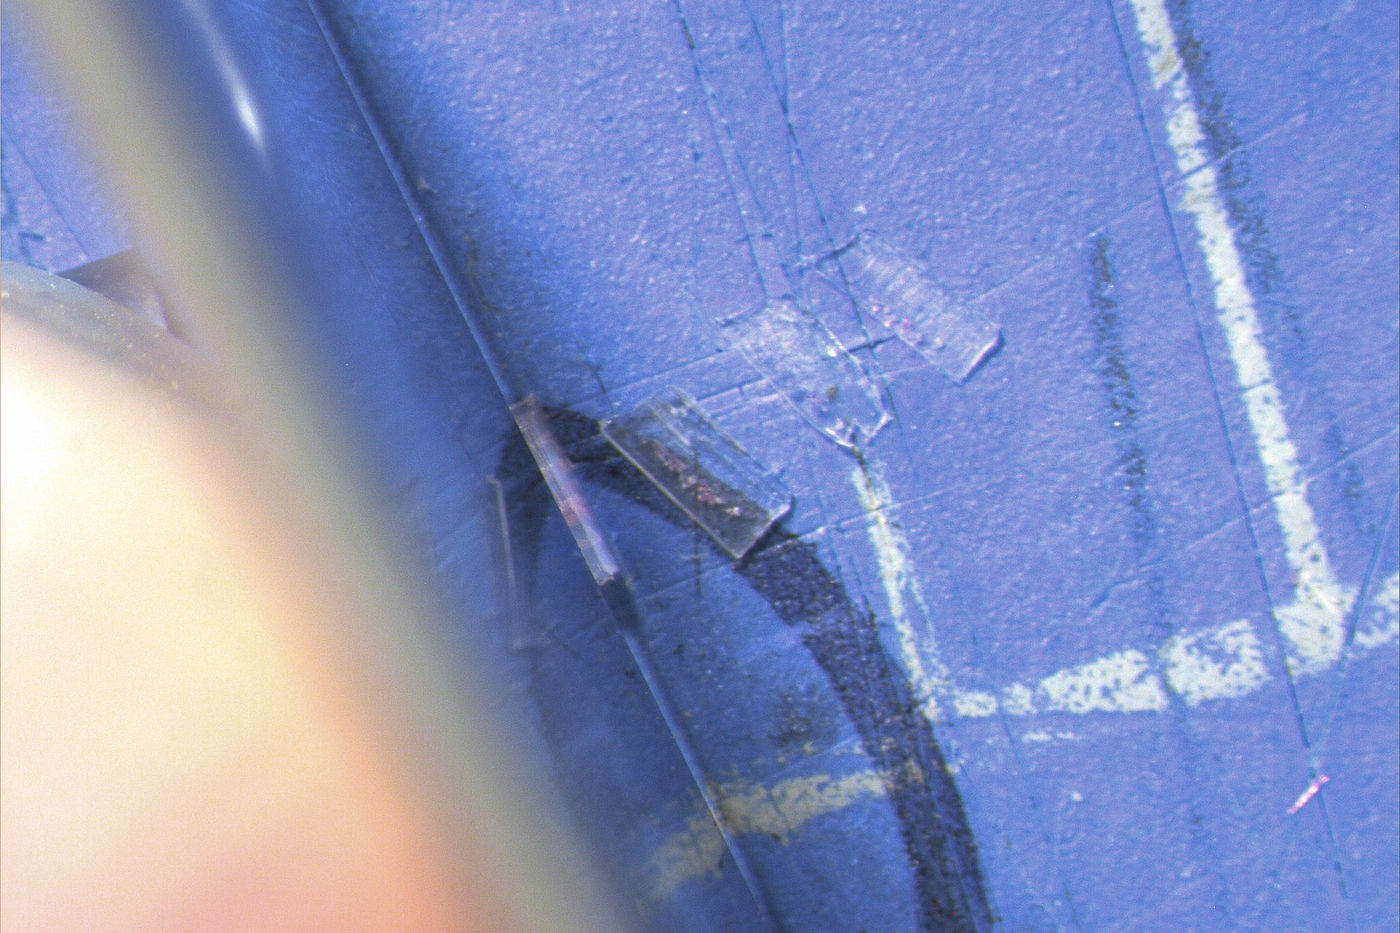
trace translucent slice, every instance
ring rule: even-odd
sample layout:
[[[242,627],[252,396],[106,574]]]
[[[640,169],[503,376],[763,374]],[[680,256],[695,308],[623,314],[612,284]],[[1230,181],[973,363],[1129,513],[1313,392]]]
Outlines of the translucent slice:
[[[880,323],[953,380],[960,383],[997,347],[1000,337],[997,326],[973,310],[958,302],[934,283],[924,266],[871,233],[862,231],[851,244],[818,262],[818,270],[838,281],[842,273],[859,308],[875,317]]]
[[[593,577],[600,587],[618,577],[621,567],[592,513],[576,477],[573,466],[550,427],[542,404],[532,395],[512,405],[510,410],[545,481]]]
[[[815,316],[790,299],[776,299],[723,323],[726,336],[811,425],[842,446],[854,448],[859,441],[871,439],[890,419],[880,395],[859,362],[843,348],[828,328]]]
[[[689,396],[675,389],[647,400],[633,412],[602,424],[602,435],[734,558],[741,558],[791,506],[791,495],[781,482],[719,428]]]
[[[497,585],[497,597],[500,615],[508,626],[511,650],[519,651],[545,644],[544,633],[535,614],[529,594],[521,587],[517,571],[517,555],[506,485],[494,474],[486,479],[489,495],[487,517],[497,537],[493,563],[497,571],[493,576]]]

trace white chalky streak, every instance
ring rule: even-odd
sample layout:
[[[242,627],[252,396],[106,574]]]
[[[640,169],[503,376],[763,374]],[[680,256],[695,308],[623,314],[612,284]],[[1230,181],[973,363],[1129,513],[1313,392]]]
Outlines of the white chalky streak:
[[[1292,578],[1294,600],[1275,609],[1275,622],[1286,643],[1288,668],[1296,675],[1316,674],[1337,664],[1343,652],[1347,618],[1356,592],[1338,582],[1322,540],[1262,335],[1259,318],[1202,125],[1178,51],[1178,42],[1163,0],[1132,0],[1139,35],[1145,48],[1154,88],[1163,94],[1168,138],[1183,179],[1182,209],[1192,218],[1211,279],[1217,318],[1224,334]],[[877,471],[853,473],[898,638],[901,658],[930,718],[939,714],[934,694],[943,693],[958,717],[1028,716],[1041,712],[1140,712],[1165,709],[1168,689],[1191,705],[1247,694],[1260,688],[1269,678],[1265,651],[1252,625],[1244,619],[1174,637],[1156,650],[1156,665],[1138,649],[1128,649],[1048,675],[1035,684],[1014,683],[996,692],[959,689],[937,655],[932,632],[912,624],[905,599],[922,602],[903,532],[888,519],[892,499]],[[1370,650],[1398,640],[1394,576],[1383,583],[1371,621],[1356,631],[1355,649]]]
[[[1036,695],[1038,709],[1082,714],[1094,712],[1154,712],[1167,710],[1168,698],[1160,679],[1151,669],[1151,660],[1140,651],[1130,649],[1107,656],[1079,667],[1060,672],[1042,680]]]
[[[867,532],[876,555],[895,633],[898,641],[900,657],[926,717],[933,721],[939,717],[937,694],[950,688],[950,674],[938,658],[934,633],[927,623],[929,617],[916,574],[910,560],[908,543],[903,531],[891,519],[892,495],[875,466],[865,469],[859,466],[850,475],[867,518]],[[906,595],[916,604],[925,623],[916,631],[905,601]]]
[[[1373,650],[1400,640],[1400,574],[1393,574],[1380,584],[1371,602],[1372,611],[1362,626],[1358,626],[1353,642],[1353,651]]]
[[[949,688],[957,716],[965,718],[990,717],[1000,711],[1009,716],[1028,716],[1036,713],[1157,712],[1167,705],[1160,678],[1150,672],[1146,654],[1129,650],[1047,676],[1036,688],[1014,683],[997,694]],[[782,780],[772,784],[733,782],[715,788],[722,810],[737,834],[761,832],[785,845],[815,819],[885,795],[888,782],[885,773],[870,769],[841,776],[820,775]],[[1246,620],[1238,621],[1170,639],[1158,652],[1165,683],[1190,705],[1252,693],[1267,679],[1262,646]],[[653,854],[651,899],[664,902],[683,883],[719,871],[725,847],[707,811],[695,814],[686,830],[673,835]],[[1400,573],[1380,582],[1370,602],[1371,612],[1354,637],[1353,651],[1373,650],[1400,641]],[[1033,728],[1020,737],[1029,746],[1079,740],[1074,732]],[[1294,813],[1317,791],[1312,787],[1294,805]]]
[[[1260,689],[1269,679],[1267,651],[1249,621],[1242,619],[1173,637],[1156,651],[1160,676],[1153,672],[1148,653],[1132,649],[1113,653],[1093,661],[1051,673],[1033,685],[1014,683],[997,693],[953,688],[953,708],[959,718],[986,718],[999,712],[1016,718],[1050,712],[1084,714],[1102,712],[1126,713],[1159,711],[1167,708],[1165,687],[1180,696],[1190,706],[1247,695]],[[1368,616],[1357,629],[1352,644],[1352,652],[1372,651],[1400,641],[1400,575],[1392,575],[1378,585]]]
[[[1178,54],[1176,37],[1162,0],[1132,0],[1156,89],[1168,88],[1167,129],[1180,171],[1187,177],[1183,207],[1192,215],[1213,281],[1218,318],[1224,330],[1290,566],[1296,577],[1296,601],[1276,611],[1279,627],[1292,648],[1288,660],[1294,673],[1317,673],[1341,660],[1346,616],[1356,595],[1337,582],[1323,545],[1260,332],[1260,326],[1237,245],[1206,150],[1204,134]],[[915,632],[905,607],[906,593],[924,608],[903,532],[888,519],[892,498],[883,480],[858,469],[853,475],[899,641],[901,658],[931,720],[939,715],[934,693],[946,692],[957,717],[1028,716],[1038,713],[1154,712],[1166,709],[1168,688],[1190,705],[1249,694],[1269,680],[1264,649],[1247,619],[1171,638],[1157,651],[1160,677],[1144,652],[1129,649],[1044,677],[1035,688],[1016,682],[996,693],[956,688],[937,654],[932,631]],[[679,835],[658,853],[658,898],[668,896],[680,883],[714,869],[721,850],[716,840],[703,852],[693,831]],[[813,816],[843,808],[858,798],[883,794],[882,776],[871,770],[834,782],[820,795],[802,787],[806,809],[781,815],[780,828],[788,835]],[[1355,633],[1352,650],[1373,650],[1400,641],[1400,573],[1383,580],[1371,602],[1372,612]],[[739,802],[762,798],[763,789],[734,786],[723,795],[725,811],[743,831],[772,829],[770,818],[752,828],[740,815]],[[1022,736],[1027,743],[1076,738],[1072,733],[1035,730]],[[1324,775],[1312,784],[1288,811],[1296,813],[1327,779]]]
[[[1241,696],[1256,691],[1269,679],[1263,647],[1248,621],[1241,619],[1210,630],[1177,636],[1169,640],[1160,653],[1168,685],[1192,707],[1209,700]]]
[[[1261,339],[1260,323],[1228,213],[1220,196],[1218,174],[1209,161],[1203,129],[1179,55],[1178,42],[1163,0],[1132,0],[1138,31],[1147,54],[1154,87],[1164,95],[1168,138],[1186,185],[1181,206],[1192,217],[1212,280],[1217,316],[1225,334],[1276,519],[1284,540],[1285,558],[1294,575],[1295,600],[1275,611],[1278,628],[1289,644],[1288,663],[1294,674],[1319,672],[1341,660],[1346,620],[1355,592],[1340,585],[1331,567],[1311,505],[1268,356]]]

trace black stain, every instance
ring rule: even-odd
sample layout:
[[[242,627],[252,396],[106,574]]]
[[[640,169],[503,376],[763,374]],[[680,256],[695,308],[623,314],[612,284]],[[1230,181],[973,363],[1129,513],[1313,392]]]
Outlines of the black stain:
[[[836,731],[823,698],[806,689],[796,688],[781,691],[774,708],[772,718],[773,724],[767,736],[777,749],[788,752],[822,743],[823,747],[830,744]]]
[[[1114,272],[1109,258],[1107,237],[1094,236],[1089,243],[1089,296],[1096,350],[1096,367],[1107,398],[1119,455],[1119,467],[1131,512],[1134,543],[1140,556],[1151,547],[1156,535],[1156,524],[1149,498],[1146,454],[1139,440],[1138,421],[1141,405],[1126,359],[1120,310],[1113,294]]]
[[[1146,595],[1141,609],[1163,643],[1178,631],[1163,569],[1173,563],[1171,556],[1159,554],[1158,524],[1153,504],[1148,457],[1140,439],[1139,417],[1141,405],[1129,364],[1124,338],[1123,313],[1113,289],[1115,276],[1108,238],[1098,234],[1090,239],[1087,252],[1088,297],[1095,343],[1096,367],[1105,394],[1125,500],[1130,513],[1131,556],[1141,566]],[[1198,752],[1203,740],[1191,722],[1189,711],[1179,694],[1169,690],[1170,710],[1175,729],[1172,735],[1181,769],[1195,780],[1207,781]],[[1204,853],[1202,864],[1222,864],[1223,854],[1215,847],[1194,801],[1186,805],[1191,809],[1189,832],[1193,845]],[[1150,662],[1156,675],[1165,682],[1170,682],[1159,657]],[[1219,875],[1215,878],[1220,899],[1227,895]]]
[[[780,528],[769,544],[735,567],[787,624],[804,627],[803,641],[828,678],[875,766],[886,776],[887,793],[899,821],[919,897],[925,930],[975,930],[989,928],[990,920],[973,837],[946,760],[903,675],[881,645],[875,618],[856,607],[810,546]]]
[[[992,921],[974,838],[960,796],[941,749],[905,677],[881,644],[876,618],[858,608],[812,546],[777,525],[732,569],[764,599],[783,623],[801,630],[801,641],[821,667],[875,767],[884,777],[888,799],[898,822],[913,877],[922,930],[956,933],[991,929]],[[678,526],[689,528],[690,520],[602,439],[595,420],[568,410],[549,409],[551,427],[586,480],[623,496]],[[515,435],[504,446],[497,476],[517,478],[507,492],[513,514],[512,527],[523,579],[535,579],[548,500],[522,439]]]
[[[1095,365],[1106,399],[1111,431],[1115,441],[1118,474],[1130,518],[1130,556],[1138,567],[1146,567],[1143,577],[1147,592],[1146,612],[1159,638],[1169,638],[1174,632],[1165,578],[1157,559],[1160,555],[1158,525],[1153,505],[1147,454],[1140,438],[1139,416],[1142,408],[1130,368],[1124,342],[1122,312],[1114,292],[1114,271],[1109,252],[1109,239],[1099,234],[1091,238],[1088,245],[1087,272],[1089,283],[1089,301],[1095,346]]]
[[[1367,484],[1352,457],[1354,450],[1343,434],[1334,405],[1330,402],[1325,384],[1313,374],[1315,356],[1299,307],[1287,296],[1286,281],[1266,223],[1267,205],[1254,184],[1251,169],[1218,82],[1213,76],[1211,58],[1196,29],[1188,0],[1168,0],[1167,8],[1177,39],[1183,67],[1195,101],[1210,157],[1217,162],[1219,185],[1244,263],[1246,278],[1260,312],[1274,319],[1292,343],[1284,357],[1299,374],[1319,408],[1325,428],[1321,439],[1327,461],[1340,464],[1340,491],[1354,528],[1365,537],[1375,533],[1377,512],[1370,501]]]

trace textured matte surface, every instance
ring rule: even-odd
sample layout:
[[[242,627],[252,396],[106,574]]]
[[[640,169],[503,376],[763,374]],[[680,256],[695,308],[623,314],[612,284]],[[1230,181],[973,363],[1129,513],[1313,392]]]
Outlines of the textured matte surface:
[[[1169,3],[975,7],[709,0],[625,6],[344,2],[324,4],[324,20],[387,145],[381,153],[306,7],[269,1],[224,11],[238,47],[278,91],[264,100],[288,150],[314,152],[297,181],[344,240],[331,245],[365,297],[353,313],[317,325],[395,501],[429,551],[471,651],[493,656],[518,692],[584,827],[658,929],[745,929],[755,914],[563,526],[548,501],[383,160],[392,159],[516,390],[543,397],[642,596],[643,638],[776,915],[793,929],[1387,929],[1400,923],[1397,607],[1397,26],[1395,5]],[[596,423],[672,385],[688,392],[794,493],[794,510],[747,560],[735,564],[596,435]],[[4,70],[4,256],[60,269],[124,248],[122,227],[100,201],[7,16]],[[817,432],[725,340],[719,322],[789,294],[820,318],[864,368],[893,421],[852,453]],[[948,293],[1000,327],[1003,345],[960,386],[871,321],[809,265],[866,228],[925,265]],[[491,586],[488,558],[500,541],[489,475],[502,487],[519,591]],[[510,606],[526,606],[537,646],[510,653]],[[1298,796],[1322,775],[1327,786],[1292,814]]]

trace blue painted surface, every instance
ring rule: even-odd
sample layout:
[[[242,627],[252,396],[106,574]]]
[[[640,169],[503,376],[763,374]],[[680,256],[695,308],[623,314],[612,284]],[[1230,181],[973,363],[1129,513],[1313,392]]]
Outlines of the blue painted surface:
[[[102,188],[69,109],[62,103],[52,80],[46,80],[38,54],[13,15],[0,26],[5,51],[0,76],[0,113],[3,117],[3,257],[51,270],[69,269],[129,247],[131,239]]]
[[[549,760],[584,829],[657,929],[744,929],[756,916],[732,867],[686,876],[667,897],[647,898],[659,853],[704,811],[565,530],[531,474],[439,272],[460,284],[514,385],[551,405],[641,596],[645,643],[713,783],[759,789],[916,761],[951,774],[978,858],[951,871],[1004,929],[1395,928],[1400,900],[1395,585],[1397,570],[1397,29],[1395,8],[1169,4],[1205,137],[1317,526],[1338,582],[1355,593],[1341,659],[1295,676],[1284,661],[1295,646],[1275,622],[1297,585],[1179,168],[1132,5],[912,9],[906,4],[680,2],[601,11],[544,3],[467,9],[427,1],[326,3],[325,17],[450,265],[437,270],[311,14],[297,3],[243,6],[223,13],[288,150],[323,154],[290,169],[357,294],[356,312],[317,323],[332,383],[370,441],[380,485],[424,544],[468,650],[497,660],[526,754]],[[775,913],[795,930],[968,928],[929,905],[939,882],[910,867],[911,819],[960,820],[931,778],[920,800],[859,794],[780,833],[740,836]],[[796,494],[783,538],[737,567],[595,440],[589,425],[673,384],[687,391]],[[7,18],[4,61],[5,255],[60,269],[127,245],[121,225],[105,207]],[[722,338],[717,322],[790,286],[857,353],[896,419],[853,457],[811,429]],[[893,341],[803,265],[865,229],[877,231],[1002,327],[1003,348],[960,386]],[[1256,676],[1239,694],[1200,700],[1173,685],[1166,647],[1238,621],[1257,639]],[[504,596],[484,571],[496,542],[487,476],[505,481],[539,646],[512,652]],[[1136,686],[1083,713],[1055,707],[1044,678],[1132,652],[1143,660]],[[894,574],[859,490],[861,466],[890,490],[883,516],[910,563]],[[908,710],[925,698],[902,665],[901,627],[916,639],[939,715],[930,726]],[[873,619],[883,647],[839,641]],[[862,719],[852,683],[890,703]],[[1288,808],[1321,775],[1328,785],[1294,815]],[[994,715],[976,715],[972,692],[999,698]],[[1003,691],[1035,685],[1027,714]]]

